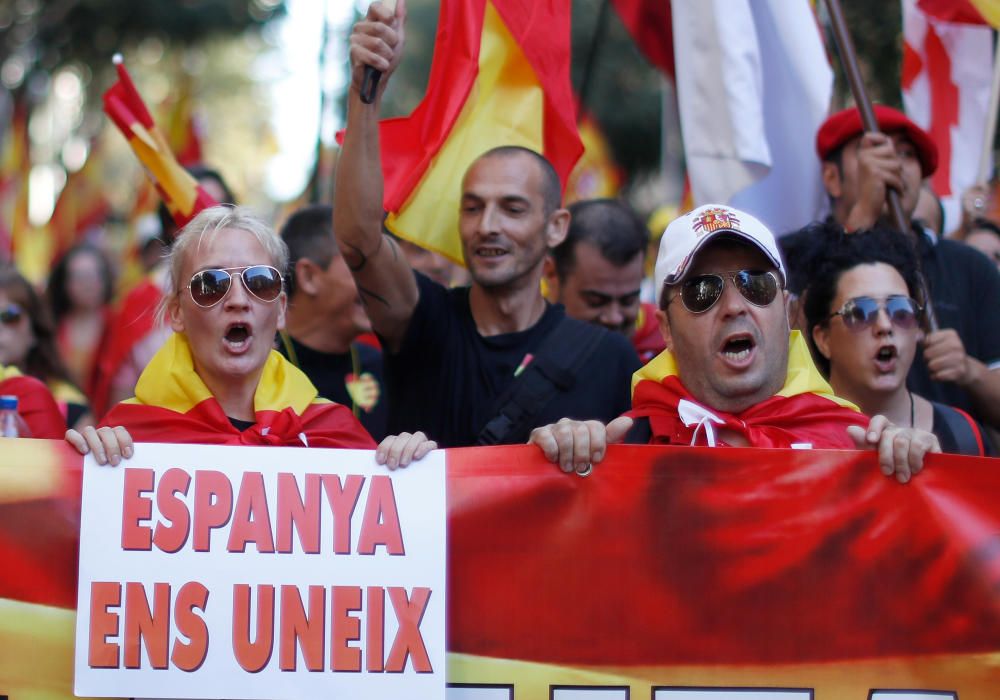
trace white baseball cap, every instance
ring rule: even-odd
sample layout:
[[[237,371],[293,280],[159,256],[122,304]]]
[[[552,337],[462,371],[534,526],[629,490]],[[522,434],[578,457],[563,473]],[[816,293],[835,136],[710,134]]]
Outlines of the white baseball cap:
[[[658,305],[665,285],[674,285],[682,280],[695,256],[706,244],[722,235],[744,240],[758,248],[776,268],[784,284],[786,273],[774,235],[759,220],[747,213],[721,204],[708,204],[699,207],[684,215],[673,220],[666,228],[661,238],[654,273],[655,286]]]

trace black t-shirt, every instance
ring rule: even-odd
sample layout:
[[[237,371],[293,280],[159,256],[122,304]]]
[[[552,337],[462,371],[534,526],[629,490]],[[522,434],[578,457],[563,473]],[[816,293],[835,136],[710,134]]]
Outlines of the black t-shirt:
[[[990,367],[1000,363],[1000,276],[995,265],[982,253],[964,244],[949,240],[933,240],[924,235],[919,236],[919,250],[922,268],[940,328],[954,328],[962,340],[967,354]],[[789,291],[799,294],[806,285],[813,263],[824,251],[823,241],[812,240],[818,234],[806,229],[778,239],[789,271]],[[916,356],[907,378],[908,389],[930,400],[960,408],[978,418],[968,393],[953,382],[932,382],[923,357],[922,347],[918,344]]]
[[[416,272],[420,297],[399,351],[385,355],[386,380],[390,396],[389,433],[420,430],[444,447],[473,446],[481,429],[492,417],[497,398],[515,378],[514,373],[528,354],[537,352],[551,330],[565,317],[561,305],[548,305],[540,320],[526,331],[485,337],[479,334],[469,307],[469,287],[447,289]],[[536,415],[535,426],[545,425],[564,417],[599,420],[606,423],[630,408],[630,377],[640,366],[639,358],[626,337],[618,333],[604,332],[597,348],[584,365],[572,389],[558,394]]]
[[[951,328],[956,330],[964,345],[967,354],[990,366],[1000,364],[1000,274],[994,264],[978,250],[964,244],[949,240],[942,240],[932,243],[923,237],[920,250],[922,266],[940,329]],[[971,399],[966,391],[953,382],[932,382],[924,360],[922,346],[918,345],[917,353],[907,379],[908,387],[916,393],[934,401],[963,409],[976,417]]]
[[[351,352],[339,354],[320,352],[305,345],[285,333],[278,341],[278,350],[307,375],[318,391],[320,397],[352,408],[359,420],[377,443],[387,435],[388,404],[383,378],[382,352],[364,343],[353,343]],[[291,351],[285,341],[286,338],[291,346]],[[352,358],[352,352],[357,356]]]
[[[951,407],[932,401],[933,417],[932,431],[938,438],[943,453],[979,456],[978,443],[981,442],[984,455],[992,457],[997,455],[988,435],[982,425],[968,418]],[[948,418],[950,416],[958,428],[961,438],[952,427]],[[976,439],[978,433],[978,442]]]

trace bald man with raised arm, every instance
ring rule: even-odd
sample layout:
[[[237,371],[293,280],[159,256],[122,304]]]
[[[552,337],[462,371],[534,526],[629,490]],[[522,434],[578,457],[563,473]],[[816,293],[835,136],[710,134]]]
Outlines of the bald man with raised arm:
[[[336,176],[334,224],[344,257],[356,280],[373,326],[385,349],[386,382],[390,400],[389,431],[405,425],[432,435],[443,446],[525,442],[531,429],[565,415],[607,421],[629,408],[628,378],[640,363],[625,337],[566,318],[561,306],[549,305],[540,293],[544,256],[565,237],[570,215],[561,205],[561,183],[551,164],[537,152],[515,145],[488,149],[468,167],[452,205],[442,192],[443,205],[459,207],[459,235],[472,282],[470,287],[447,289],[411,269],[394,240],[383,232],[383,188],[378,118],[382,94],[401,58],[406,8],[401,0],[393,13],[375,2],[350,34],[352,77],[349,93],[347,126]],[[383,72],[373,104],[366,104],[359,98],[365,65]]]

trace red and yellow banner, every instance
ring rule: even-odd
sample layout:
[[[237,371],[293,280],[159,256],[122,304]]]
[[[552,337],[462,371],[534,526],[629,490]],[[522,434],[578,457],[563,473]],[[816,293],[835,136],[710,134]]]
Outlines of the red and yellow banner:
[[[465,698],[571,698],[575,688],[587,687],[587,698],[722,698],[846,700],[867,698],[993,700],[1000,685],[1000,470],[998,460],[932,455],[924,472],[905,486],[879,474],[872,453],[837,451],[616,447],[588,479],[560,473],[529,446],[448,450],[449,570],[449,695]],[[21,441],[0,446],[0,651],[0,694],[12,699],[71,697],[76,501],[80,459],[67,456],[59,443]]]

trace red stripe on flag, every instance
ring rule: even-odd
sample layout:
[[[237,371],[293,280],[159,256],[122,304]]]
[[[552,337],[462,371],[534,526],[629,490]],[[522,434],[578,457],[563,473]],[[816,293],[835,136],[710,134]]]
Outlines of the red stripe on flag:
[[[931,118],[928,133],[937,146],[939,153],[938,167],[932,177],[932,186],[938,196],[946,197],[952,194],[951,183],[952,145],[951,130],[959,121],[959,91],[952,77],[952,64],[950,55],[937,33],[933,22],[928,22],[924,46],[927,59],[927,70],[930,94]]]
[[[612,0],[624,25],[641,51],[650,62],[657,67],[669,78],[673,79],[675,71],[671,6],[670,0]]]
[[[985,19],[972,3],[967,0],[918,0],[917,7],[928,16],[942,21],[971,24],[988,24]]]

